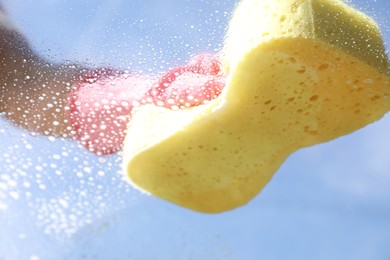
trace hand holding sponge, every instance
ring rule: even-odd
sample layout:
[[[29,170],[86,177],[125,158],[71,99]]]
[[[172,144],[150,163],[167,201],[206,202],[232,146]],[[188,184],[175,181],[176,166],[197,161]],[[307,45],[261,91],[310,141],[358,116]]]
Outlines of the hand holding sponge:
[[[201,212],[215,213],[233,209],[246,203],[260,192],[287,157],[300,148],[328,141],[350,133],[381,118],[390,108],[390,82],[388,61],[378,27],[373,20],[339,0],[242,0],[237,6],[229,26],[223,51],[223,64],[228,77],[226,86],[221,95],[207,104],[183,110],[174,111],[167,108],[150,105],[141,106],[133,116],[128,128],[124,152],[124,166],[129,178],[134,185],[149,193],[184,207]]]

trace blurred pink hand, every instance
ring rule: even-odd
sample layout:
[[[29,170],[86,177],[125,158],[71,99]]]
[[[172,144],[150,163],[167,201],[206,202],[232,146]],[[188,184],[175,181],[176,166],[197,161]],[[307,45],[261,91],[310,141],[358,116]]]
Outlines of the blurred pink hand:
[[[215,54],[201,54],[191,59],[187,65],[174,68],[161,77],[157,82],[150,77],[119,72],[109,69],[92,70],[81,82],[73,85],[73,89],[68,98],[70,106],[68,117],[75,135],[88,150],[99,155],[107,155],[119,151],[122,147],[126,132],[127,124],[130,120],[133,107],[148,103],[173,109],[183,109],[203,104],[219,96],[225,84],[225,76],[221,73],[219,60]]]

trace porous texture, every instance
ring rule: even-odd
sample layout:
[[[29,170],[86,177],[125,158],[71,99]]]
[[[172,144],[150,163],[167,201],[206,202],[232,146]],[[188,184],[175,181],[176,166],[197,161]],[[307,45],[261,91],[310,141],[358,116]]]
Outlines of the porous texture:
[[[178,112],[152,106],[140,107],[129,128],[125,148],[124,167],[131,181],[138,187],[154,195],[177,204],[197,211],[213,213],[229,210],[245,204],[260,192],[286,158],[293,152],[301,148],[330,140],[352,132],[381,118],[390,108],[390,83],[387,70],[387,60],[378,28],[370,19],[338,1],[325,0],[309,1],[260,1],[244,0],[238,7],[232,19],[225,47],[225,64],[229,71],[228,83],[221,96],[207,105]],[[332,18],[335,30],[331,31],[326,27]],[[268,11],[255,15],[256,11],[266,6]],[[370,42],[372,51],[366,53],[367,42]],[[337,19],[327,16],[331,14],[338,14]],[[244,10],[254,11],[245,15]],[[355,42],[355,44],[345,44],[341,42]]]

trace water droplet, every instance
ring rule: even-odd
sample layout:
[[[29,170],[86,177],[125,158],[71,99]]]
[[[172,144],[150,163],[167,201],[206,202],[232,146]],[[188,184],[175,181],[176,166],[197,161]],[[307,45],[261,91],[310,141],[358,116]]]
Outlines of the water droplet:
[[[36,165],[35,168],[35,170],[40,172],[43,171],[43,167],[39,165]]]
[[[12,191],[8,193],[10,194],[9,195],[12,199],[17,200],[20,198],[19,192],[18,194],[16,191]]]
[[[40,260],[40,257],[36,255],[32,255],[31,257],[30,255],[30,260]]]
[[[61,199],[57,202],[64,208],[68,208],[69,207],[69,203],[65,200],[63,199]]]
[[[61,155],[57,154],[53,154],[53,159],[56,160],[60,160],[61,159]]]

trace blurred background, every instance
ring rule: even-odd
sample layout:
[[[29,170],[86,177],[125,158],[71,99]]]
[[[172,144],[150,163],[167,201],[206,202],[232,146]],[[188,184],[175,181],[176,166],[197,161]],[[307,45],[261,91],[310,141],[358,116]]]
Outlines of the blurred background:
[[[96,157],[77,143],[51,137],[42,137],[16,128],[0,117],[0,259],[229,259],[367,259],[390,260],[390,114],[381,120],[352,134],[330,142],[301,150],[290,156],[263,191],[246,206],[219,215],[211,215],[196,213],[140,193],[132,188],[122,177],[120,154],[108,157]],[[37,51],[53,62],[78,62],[94,67],[109,66],[155,74],[164,72],[168,67],[184,63],[192,55],[204,51],[217,51],[221,48],[226,27],[236,1],[146,0],[96,0],[92,1],[60,0],[4,0],[0,1]],[[383,32],[386,45],[390,47],[390,2],[386,0],[351,0],[351,4],[377,20]]]

